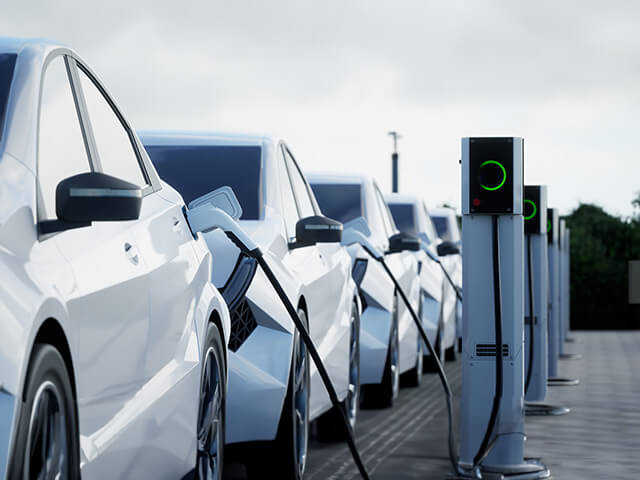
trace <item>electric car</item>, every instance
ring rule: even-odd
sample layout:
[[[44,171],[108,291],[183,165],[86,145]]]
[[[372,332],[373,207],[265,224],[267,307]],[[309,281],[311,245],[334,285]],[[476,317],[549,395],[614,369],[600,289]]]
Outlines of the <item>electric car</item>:
[[[40,40],[0,39],[0,359],[0,478],[178,478],[195,473],[197,478],[221,478],[226,372],[226,345],[231,325],[226,304],[211,282],[211,255],[202,239],[195,241],[183,214],[184,203],[175,190],[160,181],[138,138],[106,89],[87,64],[70,49]]]
[[[303,243],[298,230],[324,232],[329,226],[343,228],[338,222],[322,217],[314,196],[289,148],[281,139],[263,136],[168,132],[141,133],[142,140],[161,177],[175,187],[189,203],[205,191],[226,186],[233,188],[241,208],[239,223],[260,249],[309,331],[352,425],[356,420],[359,398],[359,305],[356,285],[351,276],[351,257],[336,239],[331,243]],[[246,465],[249,475],[258,478],[299,478],[303,474],[307,450],[308,423],[318,418],[318,432],[329,437],[341,430],[339,413],[333,409],[315,366],[309,363],[308,355],[290,318],[263,271],[219,231],[204,235],[215,260],[213,280],[227,300],[231,314],[231,327],[227,429],[228,453]]]
[[[449,255],[444,256],[441,260],[460,292],[462,292],[462,246],[461,235],[455,211],[448,207],[437,207],[429,210],[437,234],[443,242],[448,242],[446,248],[450,251]],[[458,341],[458,351],[461,351],[462,329],[462,302],[458,300],[456,304],[456,334]],[[453,246],[457,247],[458,252],[456,253]]]
[[[456,360],[456,312],[457,296],[453,287],[447,279],[440,265],[431,259],[424,251],[415,252],[418,261],[421,285],[421,320],[430,341],[434,347],[441,360]],[[400,230],[420,238],[427,249],[437,258],[440,253],[439,261],[443,262],[447,256],[458,251],[456,246],[447,244],[438,238],[427,209],[423,200],[411,195],[394,193],[384,195],[395,222]],[[429,355],[425,345],[424,347],[425,355]]]
[[[368,406],[381,407],[391,406],[397,396],[400,383],[400,375],[404,373],[407,384],[419,384],[422,375],[423,365],[422,343],[419,339],[417,329],[408,309],[381,265],[372,259],[360,245],[352,245],[347,248],[353,260],[353,276],[358,286],[363,310],[360,325],[360,355],[361,363],[360,380],[362,387],[363,402]],[[350,223],[364,218],[369,230],[367,234],[372,244],[382,252],[389,252],[390,237],[398,232],[382,193],[373,179],[363,175],[336,175],[308,174],[309,181],[323,213],[328,216],[344,223],[346,228]],[[413,252],[404,251],[385,254],[385,260],[408,297],[414,309],[419,311],[420,287],[417,262]]]

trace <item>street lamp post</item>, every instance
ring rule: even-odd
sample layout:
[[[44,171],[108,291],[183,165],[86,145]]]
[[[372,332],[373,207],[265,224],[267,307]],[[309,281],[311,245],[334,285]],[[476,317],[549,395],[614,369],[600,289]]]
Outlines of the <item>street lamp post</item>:
[[[392,165],[392,193],[398,193],[398,160],[397,141],[402,137],[395,131],[391,131],[387,133],[393,137],[393,142]]]

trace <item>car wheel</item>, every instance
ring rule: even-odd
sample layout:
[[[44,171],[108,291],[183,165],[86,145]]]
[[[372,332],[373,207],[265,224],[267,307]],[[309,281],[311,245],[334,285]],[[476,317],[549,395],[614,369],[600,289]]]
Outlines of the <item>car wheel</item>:
[[[399,392],[399,343],[398,320],[398,310],[397,293],[394,300],[391,329],[385,364],[381,383],[376,385],[366,385],[364,399],[364,406],[371,408],[387,408],[392,406]]]
[[[360,329],[358,308],[355,301],[352,308],[350,327],[349,352],[349,377],[348,394],[342,405],[352,428],[355,428],[360,402],[360,340],[359,335]],[[333,408],[318,418],[316,423],[318,438],[323,441],[335,441],[342,440],[347,436],[343,424],[342,413]]]
[[[46,344],[36,344],[31,359],[24,391],[25,402],[21,406],[14,451],[21,453],[12,455],[12,463],[10,467],[8,478],[30,479],[35,478],[62,478],[75,480],[80,478],[79,465],[79,438],[77,426],[77,415],[71,382],[63,358],[53,346]]]
[[[309,432],[309,407],[310,379],[309,356],[306,348],[297,330],[294,335],[292,362],[288,387],[276,438],[270,446],[260,449],[260,453],[256,456],[258,460],[246,466],[250,477],[255,479],[276,478],[284,480],[297,480],[302,479],[306,463]],[[308,325],[305,312],[300,309],[298,315],[305,325]]]
[[[415,366],[411,369],[402,375],[402,386],[411,387],[416,387],[420,386],[422,382],[423,370],[424,369],[423,362],[424,355],[422,349],[422,340],[419,334],[418,336],[417,345],[416,362]]]
[[[446,361],[455,362],[457,359],[457,355],[456,344],[454,343],[455,344],[445,350],[445,359]]]
[[[224,448],[225,424],[226,374],[221,336],[216,324],[208,324],[202,364],[202,373],[199,397],[199,402],[197,432],[198,449],[197,453],[196,480],[218,480],[222,479]]]

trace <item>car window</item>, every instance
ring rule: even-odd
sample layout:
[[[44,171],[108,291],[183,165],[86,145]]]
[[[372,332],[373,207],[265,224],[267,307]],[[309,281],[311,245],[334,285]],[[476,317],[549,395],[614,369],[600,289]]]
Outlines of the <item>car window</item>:
[[[2,132],[4,128],[4,120],[14,71],[17,55],[15,54],[0,54],[0,141],[2,138]]]
[[[282,199],[282,214],[284,219],[287,232],[289,239],[295,237],[295,228],[299,217],[295,199],[287,168],[283,150],[281,148],[280,151],[278,166],[279,180]]]
[[[223,186],[228,186],[232,188],[242,208],[241,220],[257,220],[261,218],[263,193],[262,186],[262,150],[261,146],[207,145],[164,145],[160,146],[146,145],[146,150],[160,177],[179,192],[187,205],[192,201]]]
[[[405,204],[389,203],[388,205],[396,225],[399,230],[413,235],[417,235],[414,213],[414,206],[411,204]]]
[[[89,160],[72,91],[64,56],[58,56],[49,63],[44,74],[39,119],[38,142],[38,220],[56,219],[55,198],[56,187],[60,181],[74,175],[91,171]]]
[[[357,184],[338,184],[312,183],[311,187],[322,212],[326,216],[342,223],[346,223],[358,217],[363,216],[361,190],[361,185]]]
[[[374,184],[374,190],[376,199],[386,232],[387,238],[395,233],[396,229],[385,201],[377,185]]]
[[[295,161],[288,150],[284,147],[284,151],[289,174],[299,209],[300,218],[304,218],[315,215],[312,198],[311,198],[304,179]]]
[[[142,187],[147,184],[138,157],[127,128],[107,99],[95,84],[80,67],[79,70],[79,77],[85,100],[100,162],[103,172]]]
[[[436,232],[434,227],[433,222],[425,205],[422,204],[425,222],[425,229],[426,229],[425,233],[430,243],[434,242],[438,236]]]
[[[446,217],[442,216],[434,215],[432,219],[436,229],[438,236],[444,240],[448,240],[449,235],[448,226],[448,221]]]

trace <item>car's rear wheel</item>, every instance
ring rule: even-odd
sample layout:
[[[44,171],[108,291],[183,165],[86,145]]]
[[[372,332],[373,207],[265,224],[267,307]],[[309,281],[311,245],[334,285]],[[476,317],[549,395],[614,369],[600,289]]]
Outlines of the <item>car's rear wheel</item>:
[[[396,294],[394,298],[390,336],[386,359],[381,384],[376,384],[363,386],[364,390],[363,401],[365,406],[369,408],[387,408],[392,406],[399,392],[399,343],[398,320],[398,303]]]
[[[202,364],[202,373],[200,391],[197,429],[198,441],[196,476],[197,480],[218,480],[222,479],[224,449],[225,423],[226,374],[224,357],[220,332],[215,324],[210,323],[207,328],[207,332]]]
[[[79,445],[76,410],[71,381],[63,358],[53,346],[46,344],[36,344],[32,353],[24,391],[25,402],[21,407],[18,422],[15,448],[13,456],[8,478],[27,479],[52,478],[79,479]]]
[[[353,302],[350,325],[349,351],[348,394],[342,404],[352,429],[355,428],[360,402],[360,350],[359,335],[360,329],[357,303]],[[342,413],[333,408],[317,419],[317,431],[319,439],[325,441],[336,441],[344,439],[347,436],[343,424]]]
[[[285,480],[298,480],[302,478],[306,463],[309,432],[309,407],[310,379],[309,356],[306,348],[297,330],[294,335],[292,362],[289,379],[288,387],[276,438],[271,444],[260,449],[255,456],[255,460],[246,466],[250,477],[255,479],[274,478]],[[298,315],[304,324],[308,326],[306,313],[300,309]]]

